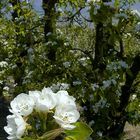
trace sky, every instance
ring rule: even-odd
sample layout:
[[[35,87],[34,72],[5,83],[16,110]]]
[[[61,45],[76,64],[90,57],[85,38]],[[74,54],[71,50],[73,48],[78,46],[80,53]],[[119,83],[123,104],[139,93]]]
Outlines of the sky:
[[[132,9],[137,9],[140,13],[140,2],[137,2],[133,7],[132,5]]]
[[[37,12],[39,12],[41,15],[43,13],[42,4],[42,0],[33,0],[34,2],[34,4],[33,5]],[[137,9],[140,13],[140,2],[137,2],[133,7],[132,5],[132,9]]]
[[[42,0],[34,0],[34,2],[33,6],[36,10],[37,11],[40,13],[42,13],[43,9],[42,8]]]

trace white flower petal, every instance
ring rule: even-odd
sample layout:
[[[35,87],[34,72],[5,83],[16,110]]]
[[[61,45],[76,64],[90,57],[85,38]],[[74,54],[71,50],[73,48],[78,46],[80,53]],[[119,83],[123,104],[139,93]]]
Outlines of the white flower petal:
[[[61,124],[61,127],[67,130],[71,130],[75,128],[76,126],[69,124]]]
[[[23,93],[20,94],[12,100],[10,104],[12,109],[12,112],[17,113],[21,114],[19,115],[27,116],[31,114],[33,110],[35,104],[33,99],[28,95]]]
[[[57,106],[64,104],[67,105],[71,105],[76,107],[76,105],[75,100],[76,100],[73,96],[69,96],[67,91],[63,90],[59,90],[61,91],[58,91],[56,95],[57,97]]]
[[[26,123],[23,118],[19,115],[14,114],[12,115],[8,115],[7,118],[7,126],[4,127],[4,129],[9,135],[7,138],[7,139],[16,140],[21,138],[24,134],[24,132],[26,128]]]
[[[55,120],[62,128],[67,129],[73,129],[74,127],[74,126],[70,124],[73,123],[74,123],[79,119],[80,115],[78,111],[76,110],[75,106],[70,106],[72,105],[66,106],[60,105],[62,106],[57,106],[55,112],[54,116],[52,116],[56,119]]]
[[[52,88],[43,88],[43,89],[39,97],[36,102],[36,109],[40,111],[44,111],[47,112],[51,109],[53,109],[56,105],[57,101],[56,96],[51,89]]]
[[[36,90],[34,91],[29,91],[29,96],[33,98],[32,99],[34,100],[35,103],[40,96],[41,92]]]

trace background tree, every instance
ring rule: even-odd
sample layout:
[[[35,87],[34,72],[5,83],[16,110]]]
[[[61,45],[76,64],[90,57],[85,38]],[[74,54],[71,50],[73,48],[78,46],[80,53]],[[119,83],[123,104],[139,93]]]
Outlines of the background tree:
[[[102,0],[104,1],[89,1],[61,0],[59,1],[43,0],[42,4],[44,12],[44,16],[38,16],[33,9],[31,4],[24,1],[11,0],[6,2],[6,5],[1,5],[2,15],[0,19],[0,24],[1,28],[0,33],[1,40],[0,41],[0,87],[1,97],[10,100],[16,95],[23,92],[36,89],[41,89],[45,86],[50,86],[55,92],[60,89],[67,89],[71,95],[75,96],[79,104],[79,108],[81,112],[81,119],[89,124],[93,129],[92,139],[118,139],[121,137],[126,122],[137,124],[139,121],[139,76],[140,67],[139,32],[139,23],[140,19],[139,14],[135,11],[130,10],[127,6],[133,3],[132,1],[124,1],[122,2],[118,0],[112,1]],[[138,98],[133,99],[134,95]]]

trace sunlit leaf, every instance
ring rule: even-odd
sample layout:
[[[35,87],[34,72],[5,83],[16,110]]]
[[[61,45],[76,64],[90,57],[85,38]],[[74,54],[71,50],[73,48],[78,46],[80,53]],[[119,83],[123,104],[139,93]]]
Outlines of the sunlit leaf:
[[[72,130],[66,130],[65,132],[67,136],[65,139],[66,140],[84,140],[89,137],[92,133],[93,132],[91,128],[85,123],[81,122],[77,122],[75,125],[76,127]]]

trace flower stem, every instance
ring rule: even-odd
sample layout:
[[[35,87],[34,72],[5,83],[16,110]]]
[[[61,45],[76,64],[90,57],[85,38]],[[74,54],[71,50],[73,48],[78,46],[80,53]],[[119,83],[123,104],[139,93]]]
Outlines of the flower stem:
[[[42,132],[46,132],[46,128],[47,130],[46,125],[47,117],[47,113],[45,113],[39,112],[39,116],[41,125],[41,128]]]
[[[64,130],[63,128],[59,128],[57,129],[56,129],[49,131],[45,133],[40,137],[39,136],[38,140],[52,140],[58,136],[65,131]]]

